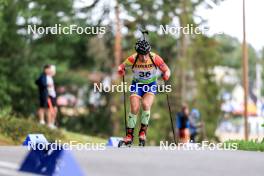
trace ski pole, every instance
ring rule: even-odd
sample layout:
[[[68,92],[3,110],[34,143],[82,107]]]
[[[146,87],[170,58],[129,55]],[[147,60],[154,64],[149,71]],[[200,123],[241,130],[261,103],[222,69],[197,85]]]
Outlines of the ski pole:
[[[169,100],[169,96],[168,93],[166,93],[167,101],[168,108],[170,117],[171,125],[172,130],[173,134],[174,143],[176,144],[175,132],[173,123],[173,119],[171,113],[171,109]],[[166,82],[164,81],[165,86],[166,86]]]
[[[123,77],[123,99],[124,109],[124,113],[125,127],[125,132],[127,136],[127,128],[126,113],[126,100],[125,85],[125,75],[123,75],[122,79]]]

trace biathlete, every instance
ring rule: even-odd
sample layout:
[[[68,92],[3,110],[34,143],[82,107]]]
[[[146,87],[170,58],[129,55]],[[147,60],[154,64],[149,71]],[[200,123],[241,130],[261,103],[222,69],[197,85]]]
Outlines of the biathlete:
[[[146,39],[143,31],[143,38],[139,39],[136,43],[135,47],[136,53],[128,57],[118,68],[118,72],[120,76],[124,76],[127,69],[131,69],[133,74],[133,79],[132,83],[130,87],[130,111],[128,115],[127,124],[126,135],[123,140],[122,143],[126,145],[130,145],[133,143],[134,133],[134,129],[136,125],[137,119],[138,114],[140,109],[140,103],[143,109],[141,116],[141,127],[139,133],[139,145],[143,146],[145,145],[146,135],[150,117],[151,111],[151,107],[153,103],[155,96],[157,93],[157,86],[158,72],[162,71],[162,77],[164,81],[168,80],[170,76],[170,70],[168,66],[164,62],[162,58],[158,55],[150,51],[151,47],[149,43]]]

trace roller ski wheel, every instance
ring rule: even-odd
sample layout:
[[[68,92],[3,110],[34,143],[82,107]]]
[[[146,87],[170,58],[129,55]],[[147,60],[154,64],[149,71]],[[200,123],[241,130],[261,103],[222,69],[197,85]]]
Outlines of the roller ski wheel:
[[[120,140],[118,144],[118,148],[123,147],[131,147],[132,146],[132,142],[125,142],[124,140]]]
[[[144,147],[145,145],[145,140],[139,140],[139,146]]]
[[[133,142],[133,136],[131,133],[127,135],[124,139],[119,141],[118,146],[119,147],[126,146],[131,147]]]
[[[118,144],[118,148],[120,148],[123,144],[123,140],[120,140]]]

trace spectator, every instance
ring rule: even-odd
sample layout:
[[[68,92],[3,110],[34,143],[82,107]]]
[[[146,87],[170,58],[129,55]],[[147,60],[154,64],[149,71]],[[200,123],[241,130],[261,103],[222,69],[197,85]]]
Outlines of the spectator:
[[[55,87],[53,77],[54,77],[56,73],[56,69],[55,65],[51,65],[50,68],[50,72],[47,76],[47,80],[48,98],[48,105],[49,109],[48,114],[48,126],[53,129],[57,127],[55,125],[57,113],[56,94]]]
[[[50,65],[45,65],[43,69],[43,71],[39,77],[35,82],[37,84],[39,92],[39,107],[38,111],[39,123],[41,124],[45,124],[45,114],[48,114],[48,97],[47,80],[47,75],[51,74],[50,73]]]
[[[192,110],[189,117],[190,123],[190,138],[191,142],[195,142],[196,141],[195,139],[200,130],[202,126],[202,124],[200,120],[200,112],[196,109],[192,109]]]
[[[54,124],[55,122],[57,112],[56,103],[56,94],[55,89],[54,82],[52,77],[55,76],[56,71],[55,70],[55,66],[53,65],[45,65],[43,71],[43,72],[36,81],[35,83],[37,84],[39,91],[39,99],[40,105],[38,111],[39,123],[41,124],[45,124],[45,114],[47,118],[48,119],[46,119],[48,127],[53,128],[51,129],[56,128]]]
[[[179,140],[182,143],[188,143],[190,139],[190,134],[189,130],[190,126],[189,117],[189,110],[187,105],[183,105],[181,111],[182,112],[178,112],[176,118],[176,123],[177,123],[176,125],[178,130]]]

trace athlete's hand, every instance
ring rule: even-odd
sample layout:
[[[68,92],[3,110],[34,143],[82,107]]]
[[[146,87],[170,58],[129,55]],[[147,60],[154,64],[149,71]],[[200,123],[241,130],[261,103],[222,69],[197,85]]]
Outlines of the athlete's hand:
[[[120,76],[124,76],[125,74],[125,66],[126,65],[122,64],[118,67],[118,73]]]
[[[162,77],[164,81],[170,80],[169,79],[170,75],[170,71],[168,70],[162,74]]]

